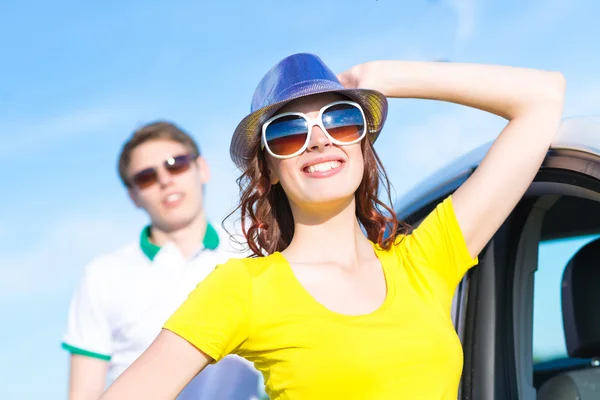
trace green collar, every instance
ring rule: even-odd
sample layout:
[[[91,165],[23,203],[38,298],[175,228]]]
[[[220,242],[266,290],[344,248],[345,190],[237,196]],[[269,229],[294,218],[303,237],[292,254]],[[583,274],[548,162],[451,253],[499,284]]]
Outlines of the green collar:
[[[140,245],[141,249],[146,256],[152,261],[160,250],[160,246],[157,245],[150,242],[150,236],[151,226],[149,225],[142,230],[140,237]],[[203,245],[205,249],[213,250],[217,248],[219,244],[219,237],[217,232],[213,226],[209,222],[207,225],[205,234],[203,240]]]

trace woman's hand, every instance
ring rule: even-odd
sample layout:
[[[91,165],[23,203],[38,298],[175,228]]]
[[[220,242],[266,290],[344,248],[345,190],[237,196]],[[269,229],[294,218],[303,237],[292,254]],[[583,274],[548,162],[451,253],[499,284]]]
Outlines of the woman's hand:
[[[337,75],[341,83],[348,89],[368,89],[378,91],[388,97],[406,97],[404,96],[398,96],[398,88],[406,85],[405,78],[406,74],[403,71],[411,62],[393,61],[372,61],[356,65]]]
[[[369,63],[360,64],[356,65],[337,75],[338,78],[343,85],[348,89],[355,89],[359,88],[368,89],[375,89],[368,86],[373,84],[373,80],[369,78],[371,78],[372,64],[376,63],[378,62],[367,62]]]
[[[362,65],[357,65],[337,75],[337,77],[344,87],[348,89],[355,89],[359,87],[359,70]]]

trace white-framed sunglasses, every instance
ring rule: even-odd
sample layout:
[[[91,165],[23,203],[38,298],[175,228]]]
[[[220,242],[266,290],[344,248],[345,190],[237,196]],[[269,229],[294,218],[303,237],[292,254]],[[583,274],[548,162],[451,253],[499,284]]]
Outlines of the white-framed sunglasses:
[[[316,119],[311,119],[306,114],[295,112],[289,112],[276,115],[266,121],[262,126],[261,148],[265,148],[271,156],[281,159],[296,157],[306,150],[310,141],[313,126],[318,125],[331,142],[337,145],[350,145],[360,142],[366,135],[366,118],[363,110],[358,103],[350,101],[335,101],[321,108]]]

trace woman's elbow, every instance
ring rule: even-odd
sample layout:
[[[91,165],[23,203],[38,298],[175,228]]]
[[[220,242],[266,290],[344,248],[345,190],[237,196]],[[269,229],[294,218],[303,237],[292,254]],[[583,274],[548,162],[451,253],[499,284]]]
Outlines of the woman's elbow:
[[[537,97],[536,107],[550,108],[557,110],[562,114],[562,110],[564,102],[566,87],[566,78],[560,71],[544,71],[544,76],[543,83],[539,89]]]
[[[549,74],[548,81],[549,79],[548,88],[548,100],[557,103],[559,103],[561,107],[564,102],[564,100],[566,89],[566,79],[562,72],[557,71],[553,71],[548,73]]]
[[[562,116],[565,94],[566,84],[566,80],[564,76],[561,72],[551,71],[538,71],[539,74],[536,79],[532,79],[537,83],[533,84],[526,96],[519,101],[519,106],[514,108],[506,117],[510,120],[524,118],[528,119],[533,118],[537,120],[558,121]]]

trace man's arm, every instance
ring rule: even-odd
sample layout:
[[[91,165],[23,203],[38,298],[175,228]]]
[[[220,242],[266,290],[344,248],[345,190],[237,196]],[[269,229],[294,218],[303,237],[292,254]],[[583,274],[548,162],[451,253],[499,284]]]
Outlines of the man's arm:
[[[104,360],[83,355],[76,354],[72,354],[70,358],[70,370],[69,389],[68,400],[83,400],[98,399],[103,392],[105,387],[108,366],[108,362]]]
[[[70,353],[69,400],[78,400],[97,399],[105,389],[106,380],[109,362],[112,354],[112,339],[108,301],[110,297],[105,277],[102,273],[103,269],[93,265],[86,267],[80,283],[72,298],[68,315],[68,326],[61,346]]]

